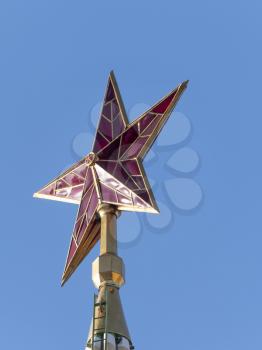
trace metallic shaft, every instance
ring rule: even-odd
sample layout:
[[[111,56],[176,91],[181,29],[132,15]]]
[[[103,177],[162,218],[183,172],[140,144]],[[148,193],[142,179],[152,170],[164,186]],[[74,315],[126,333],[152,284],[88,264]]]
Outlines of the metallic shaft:
[[[131,344],[131,340],[120,299],[119,290],[121,286],[125,283],[125,272],[123,260],[117,255],[117,232],[116,225],[119,214],[115,206],[107,204],[102,204],[98,211],[101,219],[101,239],[100,256],[92,263],[92,277],[95,287],[99,289],[99,293],[97,299],[97,304],[101,306],[104,302],[106,306],[102,313],[100,308],[95,309],[93,323],[91,327],[88,339],[88,343],[92,342],[92,337],[93,337],[102,333],[114,334],[114,335],[126,338]]]
[[[101,220],[101,232],[100,251],[100,255],[107,254],[113,254],[117,255],[117,234],[116,223],[119,213],[115,207],[111,205],[105,204],[103,204],[99,209],[99,213]]]

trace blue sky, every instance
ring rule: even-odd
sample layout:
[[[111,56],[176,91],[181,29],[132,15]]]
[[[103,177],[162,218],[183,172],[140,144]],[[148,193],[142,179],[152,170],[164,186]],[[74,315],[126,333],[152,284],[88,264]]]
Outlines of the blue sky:
[[[190,79],[190,85],[176,109],[191,121],[191,135],[180,147],[190,147],[199,154],[200,166],[187,176],[201,186],[203,198],[197,209],[188,212],[172,206],[173,219],[165,229],[151,229],[145,217],[138,217],[143,223],[137,240],[121,246],[120,255],[126,260],[127,284],[121,291],[125,312],[136,349],[229,350],[258,350],[262,348],[261,209],[261,146],[261,29],[262,1],[203,1],[114,1],[11,0],[0,3],[0,87],[1,145],[2,153],[1,250],[0,349],[34,350],[83,349],[92,313],[93,288],[91,280],[91,264],[98,252],[97,246],[64,288],[60,288],[60,279],[77,208],[72,205],[33,199],[31,194],[78,158],[73,145],[78,134],[92,132],[90,120],[92,108],[101,100],[109,71],[114,69],[128,112],[137,104],[152,104],[183,80]],[[163,168],[147,164],[148,176],[163,180],[165,176]],[[157,199],[165,203],[161,183],[156,192]],[[127,213],[121,220],[120,229],[130,220]]]

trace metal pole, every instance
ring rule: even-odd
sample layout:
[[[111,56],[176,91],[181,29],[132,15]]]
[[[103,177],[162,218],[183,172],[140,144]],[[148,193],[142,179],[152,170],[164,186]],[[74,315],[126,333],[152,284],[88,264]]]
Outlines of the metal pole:
[[[115,206],[107,204],[102,204],[98,210],[101,220],[101,228],[100,251],[100,255],[107,254],[112,254],[117,255],[117,217],[119,216],[119,212],[116,208]]]
[[[97,311],[93,323],[93,335],[90,331],[88,342],[92,341],[95,334],[108,333],[121,336],[129,340],[131,345],[131,339],[125,319],[120,298],[119,291],[120,287],[125,283],[125,277],[124,264],[121,258],[117,254],[117,217],[119,216],[119,212],[115,206],[107,204],[102,204],[98,210],[101,220],[100,256],[93,262],[92,269],[92,277],[95,287],[99,289],[97,303],[106,303],[104,317],[100,318]]]

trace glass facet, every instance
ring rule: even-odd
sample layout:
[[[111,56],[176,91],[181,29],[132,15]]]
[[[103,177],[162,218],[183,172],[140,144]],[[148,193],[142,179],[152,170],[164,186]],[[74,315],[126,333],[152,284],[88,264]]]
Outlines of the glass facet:
[[[121,108],[120,104],[121,98],[118,92],[117,87],[114,81],[113,76],[110,75],[101,114],[100,119],[98,123],[97,132],[94,143],[93,152],[97,153],[112,141],[116,138],[125,130],[126,126],[126,119],[125,112]]]

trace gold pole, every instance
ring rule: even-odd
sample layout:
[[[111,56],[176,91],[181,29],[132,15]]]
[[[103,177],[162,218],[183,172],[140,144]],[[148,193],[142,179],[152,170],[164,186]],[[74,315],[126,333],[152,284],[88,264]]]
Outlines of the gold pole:
[[[117,231],[116,227],[117,223],[117,217],[119,216],[119,212],[116,208],[115,206],[107,204],[102,204],[98,210],[101,220],[101,228],[100,251],[100,255],[107,254],[112,254],[117,255]]]
[[[121,336],[127,339],[131,342],[131,339],[125,319],[119,293],[119,289],[125,282],[125,272],[123,260],[117,255],[117,217],[119,216],[119,212],[115,206],[107,204],[102,204],[98,210],[101,221],[100,256],[92,263],[92,277],[95,287],[99,289],[97,304],[106,302],[106,315],[102,312],[102,318],[99,310],[95,310],[95,318],[88,337],[88,343],[92,342],[92,335],[100,334],[105,332]]]

